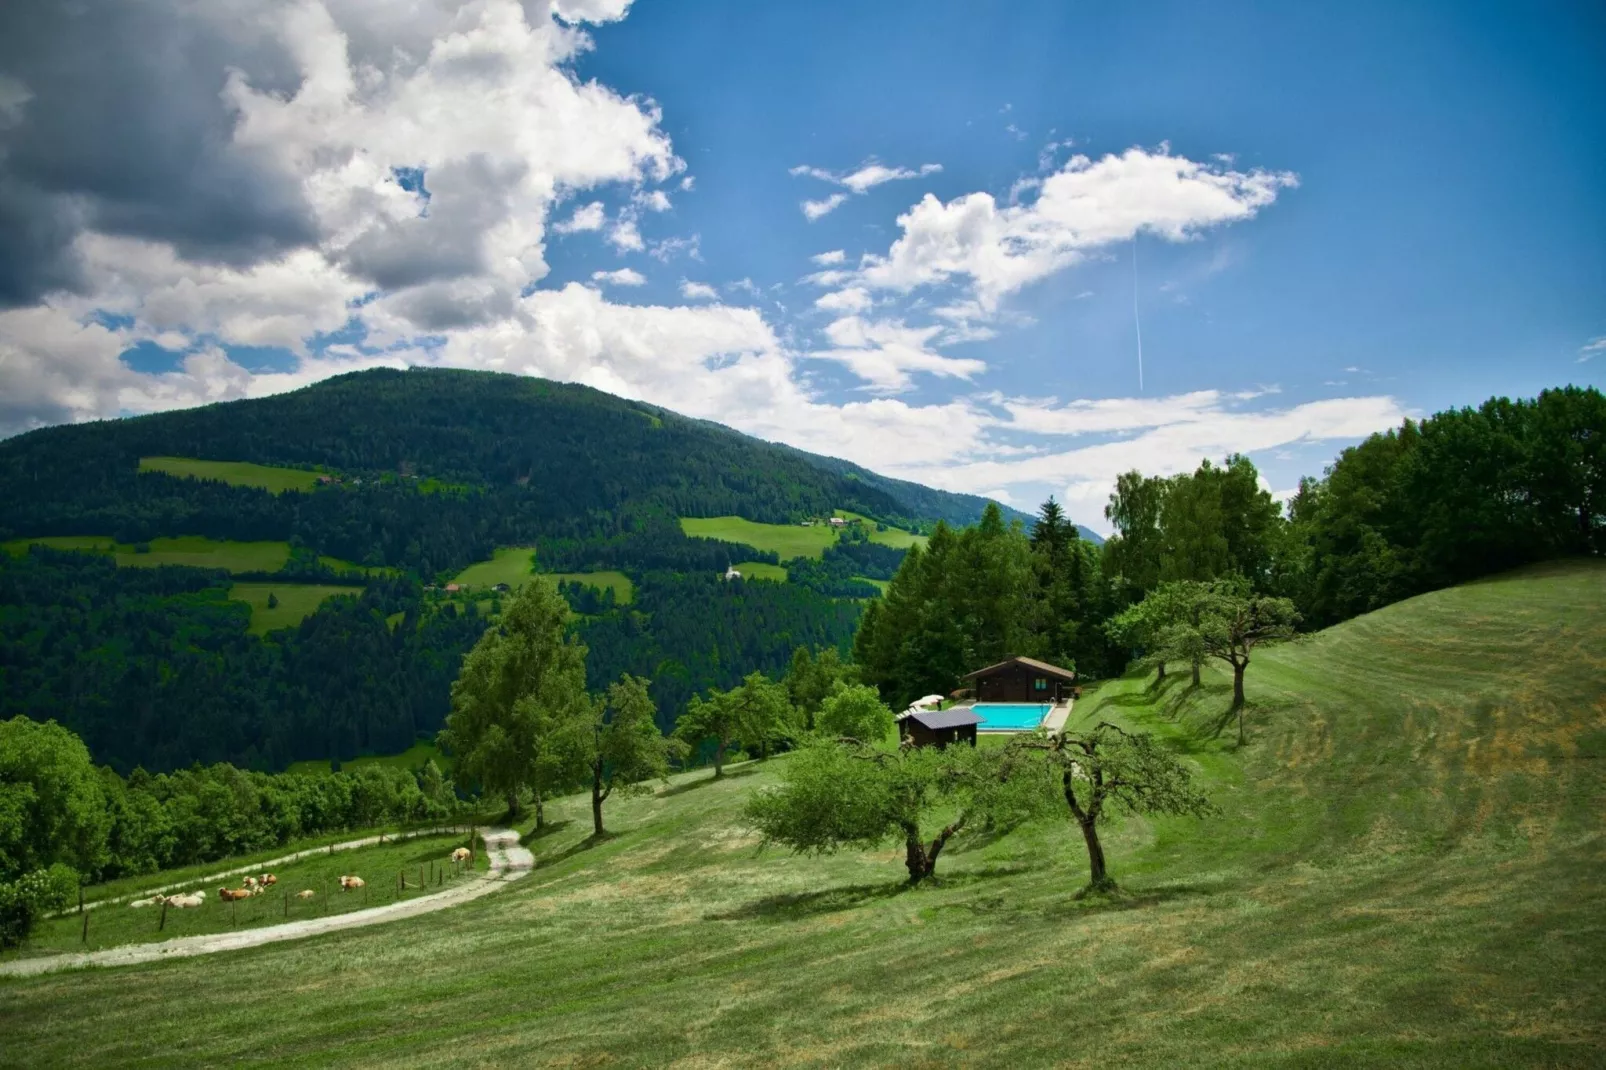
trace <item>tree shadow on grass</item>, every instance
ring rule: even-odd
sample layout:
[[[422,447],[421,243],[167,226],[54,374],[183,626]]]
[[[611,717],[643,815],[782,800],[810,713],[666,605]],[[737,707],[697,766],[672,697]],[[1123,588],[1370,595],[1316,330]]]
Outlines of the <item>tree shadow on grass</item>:
[[[1068,889],[1062,897],[1054,897],[1046,904],[1039,895],[1024,903],[1000,894],[979,895],[972,899],[936,905],[936,911],[955,911],[983,917],[1050,923],[1072,922],[1089,916],[1147,909],[1176,899],[1213,894],[1220,891],[1218,886],[1179,884],[1134,892],[1119,888],[1103,892],[1089,892],[1088,888]]]
[[[605,832],[600,838],[593,834],[552,855],[543,855],[536,858],[533,870],[538,871],[561,863],[577,855],[618,838],[621,834]]]
[[[754,775],[760,771],[757,767],[746,767],[733,771],[727,771],[722,777],[716,778],[712,775],[662,789],[656,794],[661,798],[671,797],[712,785]]]
[[[549,822],[540,828],[531,828],[521,839],[521,844],[527,847],[531,844],[561,832],[573,824],[573,819],[565,819],[559,821]]]
[[[766,897],[725,912],[706,915],[704,920],[755,920],[779,922],[800,920],[817,915],[840,912],[899,895],[912,889],[905,880],[885,883],[847,886],[814,892]]]

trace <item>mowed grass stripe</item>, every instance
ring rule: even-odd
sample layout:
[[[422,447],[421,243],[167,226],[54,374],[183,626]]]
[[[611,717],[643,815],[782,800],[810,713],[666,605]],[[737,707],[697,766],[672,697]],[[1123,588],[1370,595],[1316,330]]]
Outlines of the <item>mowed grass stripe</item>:
[[[1088,873],[1080,838],[1062,814],[1005,835],[960,835],[943,854],[935,884],[904,890],[897,844],[817,858],[759,850],[741,810],[753,791],[775,782],[788,757],[732,767],[721,782],[698,770],[649,796],[608,801],[609,840],[592,841],[586,796],[549,801],[534,874],[502,893],[428,918],[233,955],[0,984],[7,1041],[37,1065],[214,1064],[250,1059],[324,1065],[540,1062],[607,1066],[1342,1066],[1488,1067],[1600,1065],[1606,1058],[1606,850],[1600,697],[1606,693],[1606,566],[1593,561],[1445,591],[1385,609],[1288,647],[1258,651],[1249,672],[1249,744],[1239,749],[1226,715],[1231,679],[1211,668],[1198,689],[1179,671],[1158,688],[1147,673],[1108,682],[1076,705],[1075,727],[1106,719],[1157,733],[1183,756],[1222,814],[1205,820],[1115,818],[1104,843],[1125,896],[1111,903],[1075,899]],[[275,989],[272,1014],[243,976],[295,979]],[[169,1014],[172,991],[207,993]]]
[[[138,470],[160,472],[178,477],[221,481],[232,485],[256,487],[274,493],[311,490],[317,485],[318,473],[305,470],[234,461],[216,461],[182,457],[154,456],[140,458]]]

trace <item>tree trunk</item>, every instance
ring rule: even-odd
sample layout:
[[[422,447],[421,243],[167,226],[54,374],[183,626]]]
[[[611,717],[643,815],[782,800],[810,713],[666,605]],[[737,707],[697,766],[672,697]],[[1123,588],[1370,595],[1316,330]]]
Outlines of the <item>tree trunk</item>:
[[[507,792],[507,800],[508,808],[507,819],[510,823],[518,817],[519,811],[519,802],[517,790]]]
[[[539,785],[534,788],[534,807],[536,819],[535,826],[536,830],[540,830],[544,828],[544,806],[543,797]]]
[[[917,828],[908,828],[906,832],[906,865],[909,875],[909,881],[911,885],[917,884],[931,873],[931,862],[928,858]]]
[[[715,768],[715,779],[722,777],[726,748],[726,742],[722,737],[718,742],[714,758]]]
[[[1234,663],[1234,685],[1233,708],[1240,711],[1240,722],[1242,708],[1245,702],[1244,685],[1244,676],[1247,662]]]
[[[599,839],[604,835],[603,814],[603,799],[602,782],[600,765],[594,767],[594,774],[592,790],[592,807],[594,827],[594,836]]]
[[[1166,666],[1164,662],[1160,662],[1157,666],[1157,674],[1155,680],[1156,684],[1163,682],[1165,678]]]
[[[1078,820],[1085,841],[1090,863],[1090,889],[1097,891],[1105,890],[1114,887],[1114,882],[1108,877],[1105,858],[1094,820],[1084,818]]]
[[[1197,688],[1201,683],[1201,664],[1200,660],[1196,659],[1192,663],[1192,685]]]

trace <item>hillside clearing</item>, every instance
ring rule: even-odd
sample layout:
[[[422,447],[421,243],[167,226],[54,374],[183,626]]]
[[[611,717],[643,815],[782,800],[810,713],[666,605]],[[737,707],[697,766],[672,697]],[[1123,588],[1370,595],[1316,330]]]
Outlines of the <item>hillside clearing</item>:
[[[836,541],[836,531],[825,525],[776,524],[756,522],[735,516],[706,518],[680,518],[681,529],[690,537],[714,539],[738,543],[776,553],[782,562],[795,557],[820,558],[827,547]]]
[[[165,565],[182,565],[239,572],[274,572],[284,567],[289,558],[289,543],[281,541],[262,541],[246,542],[211,539],[199,536],[158,537],[141,544],[118,543],[108,535],[31,537],[10,540],[0,545],[6,552],[17,554],[25,552],[28,546],[38,544],[61,550],[71,550],[112,554],[119,566],[154,567]]]
[[[783,566],[754,561],[736,563],[733,567],[741,574],[744,579],[786,582],[788,578],[787,570]]]
[[[1062,1065],[1115,1066],[1407,1065],[1456,1067],[1599,1064],[1606,1050],[1606,838],[1602,838],[1606,696],[1606,566],[1590,562],[1534,570],[1413,599],[1256,658],[1249,674],[1249,745],[1217,732],[1231,683],[1213,671],[1196,691],[1179,672],[1157,689],[1146,676],[1112,681],[1076,706],[1078,725],[1108,719],[1162,733],[1183,753],[1224,813],[1214,820],[1125,820],[1111,826],[1105,845],[1124,894],[1114,901],[1076,901],[1086,857],[1065,821],[1048,820],[1005,837],[957,839],[928,888],[904,890],[896,849],[810,859],[756,847],[739,808],[787,759],[736,767],[719,783],[700,770],[649,797],[609,802],[611,839],[592,843],[584,798],[553,801],[532,876],[504,892],[422,920],[203,959],[0,984],[8,1041],[40,1065],[265,1060],[282,1065],[527,1061],[533,1051],[551,1065],[682,1066]],[[295,979],[274,989],[274,1014],[241,976]],[[179,1015],[160,1013],[172,991],[206,992]]]
[[[613,590],[618,603],[629,603],[633,594],[633,585],[628,576],[618,570],[601,570],[594,572],[543,573],[535,572],[534,564],[536,551],[534,546],[501,548],[495,551],[491,560],[470,565],[453,577],[451,582],[470,588],[490,588],[502,582],[515,589],[534,577],[540,577],[554,583],[579,582],[586,585]]]
[[[422,768],[428,761],[435,761],[443,772],[449,772],[452,759],[441,753],[434,743],[426,740],[419,740],[405,751],[389,755],[369,755],[357,757],[341,763],[341,771],[355,771],[368,766],[388,766],[411,770]],[[285,772],[307,774],[330,772],[332,768],[332,762],[320,759],[292,762]]]
[[[337,595],[358,595],[363,590],[359,587],[265,582],[261,583],[234,583],[229,590],[229,598],[249,605],[252,611],[249,632],[262,636],[275,629],[295,626],[314,613],[322,602]],[[271,595],[278,603],[271,609],[268,604]]]
[[[290,491],[309,491],[317,485],[319,473],[306,470],[234,461],[215,461],[184,457],[154,456],[140,458],[139,467],[140,472],[160,472],[175,476],[218,481],[233,485],[256,487],[275,493]]]

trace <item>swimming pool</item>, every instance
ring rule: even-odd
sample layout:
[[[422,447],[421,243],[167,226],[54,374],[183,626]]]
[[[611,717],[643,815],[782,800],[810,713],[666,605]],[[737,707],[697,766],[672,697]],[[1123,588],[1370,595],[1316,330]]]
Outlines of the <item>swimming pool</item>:
[[[991,703],[972,706],[973,710],[983,721],[978,727],[980,731],[1029,731],[1036,728],[1053,706],[1048,704],[1007,703]]]

